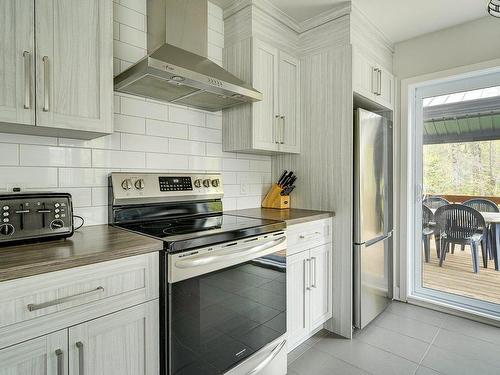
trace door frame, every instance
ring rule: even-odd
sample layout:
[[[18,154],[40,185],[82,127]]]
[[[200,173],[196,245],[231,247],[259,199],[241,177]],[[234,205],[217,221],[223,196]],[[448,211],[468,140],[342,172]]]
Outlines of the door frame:
[[[395,228],[399,232],[396,240],[399,248],[397,252],[398,258],[395,265],[399,270],[398,284],[394,288],[394,298],[406,302],[412,303],[496,325],[500,325],[500,320],[486,313],[473,310],[466,306],[458,306],[452,301],[443,301],[437,302],[425,295],[418,295],[414,289],[415,281],[414,266],[415,262],[414,251],[416,235],[415,230],[416,226],[421,219],[416,209],[415,199],[421,196],[421,186],[417,184],[420,172],[415,167],[421,158],[416,147],[422,134],[417,134],[418,109],[415,104],[416,100],[417,90],[436,84],[443,84],[491,73],[500,73],[500,58],[489,61],[409,78],[401,80],[400,92],[401,98],[398,114],[400,126],[395,128],[395,139],[399,140],[399,144],[395,149],[396,156],[394,169],[395,175],[395,219]]]

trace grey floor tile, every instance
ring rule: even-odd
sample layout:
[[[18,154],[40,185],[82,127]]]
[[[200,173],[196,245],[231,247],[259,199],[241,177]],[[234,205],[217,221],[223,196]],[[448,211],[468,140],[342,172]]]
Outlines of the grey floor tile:
[[[313,348],[325,352],[354,366],[362,369],[374,375],[410,375],[414,373],[417,367],[415,363],[391,353],[358,340],[349,340],[340,338],[337,336],[328,336],[323,338],[314,345]]]
[[[448,315],[440,312],[406,303],[398,302],[394,302],[388,307],[387,311],[392,313],[423,322],[432,325],[441,326],[444,320]]]
[[[500,372],[500,368],[480,360],[467,358],[462,355],[445,350],[437,347],[431,346],[431,347],[421,364],[426,367],[433,369],[445,375],[469,375],[473,374],[488,375],[498,375]]]
[[[303,354],[308,350],[310,349],[310,346],[305,343],[302,343],[291,351],[291,352],[288,353],[288,359],[287,357],[288,363],[289,365]]]
[[[371,325],[356,335],[355,340],[360,340],[371,345],[387,351],[414,362],[419,363],[423,358],[429,346],[429,344],[420,340],[374,325]]]
[[[378,326],[424,341],[430,343],[438,332],[439,328],[438,326],[430,324],[417,320],[400,315],[395,314],[389,311],[386,311],[371,324]]]
[[[294,362],[289,367],[289,373],[300,375],[370,375],[367,372],[341,360],[333,357],[321,351],[311,348]]]
[[[456,354],[475,360],[487,362],[494,366],[498,367],[500,370],[500,346],[469,336],[464,335],[460,333],[448,330],[443,328],[439,332],[432,345],[449,351]]]
[[[455,331],[463,334],[496,344],[500,346],[500,328],[477,322],[467,319],[450,315],[448,318],[443,321],[443,327],[449,330]]]
[[[441,373],[432,369],[426,367],[420,366],[417,370],[415,374],[416,375],[441,375]]]

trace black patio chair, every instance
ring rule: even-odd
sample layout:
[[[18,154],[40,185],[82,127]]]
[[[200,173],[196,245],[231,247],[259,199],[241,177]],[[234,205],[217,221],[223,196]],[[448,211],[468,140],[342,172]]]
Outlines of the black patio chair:
[[[469,207],[471,207],[481,212],[489,212],[496,213],[500,212],[499,206],[494,202],[487,199],[481,198],[472,198],[462,203]],[[491,233],[488,229],[488,234],[486,238],[486,244],[488,251],[490,259],[493,259],[492,247],[491,244],[494,239],[490,236]],[[462,246],[462,251],[464,250],[464,246]]]
[[[442,206],[447,205],[450,203],[449,201],[444,198],[437,196],[428,196],[423,200],[423,204],[432,209],[436,209]]]
[[[434,220],[434,215],[430,208],[422,204],[422,238],[425,262],[428,263],[430,258],[430,242],[431,238],[434,233],[434,229],[435,225]],[[437,256],[439,259],[439,252],[438,241],[436,241],[436,248]]]
[[[441,241],[440,246],[440,258],[439,265],[441,268],[446,258],[447,251],[451,245],[470,245],[472,258],[473,272],[478,274],[479,270],[478,248],[481,244],[483,263],[484,268],[487,268],[487,252],[485,244],[486,232],[485,222],[480,212],[470,207],[459,204],[451,204],[438,208],[435,213],[436,229],[439,232]]]

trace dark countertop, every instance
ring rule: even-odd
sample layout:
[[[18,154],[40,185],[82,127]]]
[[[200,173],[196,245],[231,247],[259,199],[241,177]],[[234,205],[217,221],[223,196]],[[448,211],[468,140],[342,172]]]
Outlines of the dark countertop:
[[[65,240],[59,240],[19,245],[14,245],[6,247],[0,247],[0,281],[4,281],[49,272],[106,261],[158,251],[164,247],[162,241],[151,238],[107,225],[86,226],[75,232],[73,236]]]
[[[285,221],[289,225],[297,224],[317,220],[323,219],[335,216],[334,212],[299,209],[294,209],[294,208],[282,210],[277,209],[259,208],[248,209],[236,210],[224,212],[225,214],[251,217],[264,219]]]

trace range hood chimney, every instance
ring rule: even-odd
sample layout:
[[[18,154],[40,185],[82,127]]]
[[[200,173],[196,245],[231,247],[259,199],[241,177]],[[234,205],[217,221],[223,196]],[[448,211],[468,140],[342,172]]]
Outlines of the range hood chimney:
[[[147,37],[148,55],[126,70],[115,77],[114,82],[115,91],[146,97],[162,101],[175,103],[204,110],[215,111],[241,104],[262,100],[262,94],[243,81],[228,72],[207,58],[208,50],[208,0],[147,0],[148,33]]]

